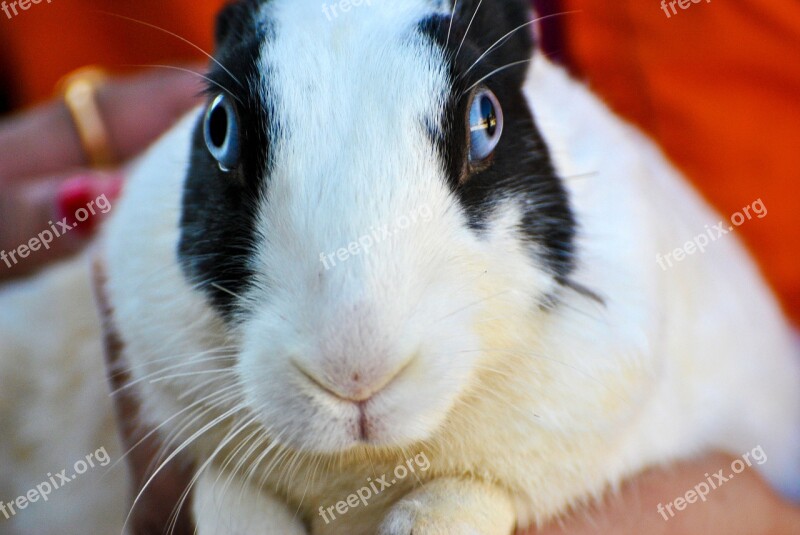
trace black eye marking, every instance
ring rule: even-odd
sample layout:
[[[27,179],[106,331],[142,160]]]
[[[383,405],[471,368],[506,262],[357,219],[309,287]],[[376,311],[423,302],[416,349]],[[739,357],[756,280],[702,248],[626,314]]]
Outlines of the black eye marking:
[[[180,224],[181,235],[177,253],[185,279],[204,294],[223,319],[234,324],[248,311],[240,298],[256,283],[252,262],[261,236],[258,229],[258,206],[269,194],[270,129],[277,128],[277,121],[269,108],[269,88],[263,87],[260,81],[271,77],[260,59],[264,43],[273,38],[270,24],[260,16],[261,0],[241,0],[230,5],[219,18],[215,59],[209,66],[207,89],[208,105],[199,116],[193,133],[191,153],[184,186]]]
[[[529,19],[529,2],[522,0],[483,0],[481,9],[477,9],[479,0],[460,0],[458,10],[451,17],[435,15],[420,21],[419,31],[440,48],[451,84],[441,112],[442,128],[433,137],[445,171],[447,183],[464,208],[470,226],[477,235],[483,235],[493,213],[511,199],[523,209],[518,227],[525,241],[531,245],[530,254],[565,287],[576,264],[575,240],[577,225],[567,189],[559,176],[545,139],[537,123],[524,89],[530,63],[535,53],[532,34],[527,31]]]
[[[239,164],[241,152],[241,139],[240,124],[237,111],[230,97],[223,92],[213,99],[206,111],[204,119],[204,139],[209,152],[216,161],[223,172],[228,172]]]

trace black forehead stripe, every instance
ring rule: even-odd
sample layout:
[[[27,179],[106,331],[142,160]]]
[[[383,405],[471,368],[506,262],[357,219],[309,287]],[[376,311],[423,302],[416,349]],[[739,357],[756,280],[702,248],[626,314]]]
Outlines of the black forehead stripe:
[[[189,167],[184,189],[178,257],[183,270],[190,282],[200,287],[223,317],[233,319],[239,311],[237,296],[242,296],[253,283],[254,275],[250,263],[254,257],[256,245],[262,240],[256,227],[259,202],[267,194],[266,181],[270,142],[267,129],[271,115],[265,107],[264,96],[260,93],[264,74],[260,66],[261,49],[270,32],[268,27],[256,22],[257,2],[248,1],[230,5],[220,16],[217,27],[218,43],[214,62],[210,62],[208,92],[210,99],[225,90],[235,102],[241,131],[241,163],[238,169],[223,174],[205,146],[202,117],[195,127]]]
[[[486,1],[476,15],[471,1],[464,0],[458,3],[463,6],[451,21],[449,16],[432,16],[418,23],[418,31],[429,38],[443,50],[451,83],[449,94],[442,115],[442,134],[432,136],[447,169],[449,185],[468,215],[471,227],[480,234],[496,208],[503,203],[515,200],[522,213],[520,232],[530,242],[532,251],[563,285],[574,268],[576,223],[566,190],[552,163],[548,148],[536,125],[522,90],[527,69],[526,63],[492,73],[505,66],[530,59],[535,51],[530,32],[524,27],[514,32],[527,21],[527,12],[512,4]],[[504,133],[490,165],[479,171],[473,172],[463,184],[461,178],[470,171],[465,165],[468,160],[468,112],[472,93],[466,90],[485,78],[479,87],[485,86],[498,96],[505,118]],[[494,50],[481,58],[495,44]]]

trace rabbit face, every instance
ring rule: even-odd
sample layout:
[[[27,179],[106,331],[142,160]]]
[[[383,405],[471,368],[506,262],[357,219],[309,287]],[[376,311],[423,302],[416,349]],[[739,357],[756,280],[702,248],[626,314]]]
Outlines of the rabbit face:
[[[442,429],[454,405],[480,381],[494,346],[514,350],[515,332],[529,328],[541,306],[552,303],[571,272],[574,222],[569,202],[521,89],[533,49],[524,2],[497,2],[492,6],[460,1],[455,14],[450,6],[431,1],[375,2],[332,19],[316,11],[316,2],[272,0],[233,3],[220,17],[217,30],[218,49],[210,76],[208,107],[196,123],[180,219],[179,262],[186,280],[201,291],[239,349],[233,367],[246,409],[280,441],[301,449],[334,452],[357,446],[401,446],[429,438]]]

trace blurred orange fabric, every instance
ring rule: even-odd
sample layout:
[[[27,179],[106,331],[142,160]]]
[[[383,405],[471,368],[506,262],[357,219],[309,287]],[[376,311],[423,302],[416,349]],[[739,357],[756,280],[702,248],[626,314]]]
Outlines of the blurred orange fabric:
[[[730,216],[760,198],[768,209],[768,216],[744,223],[736,232],[748,243],[796,323],[800,324],[800,72],[800,3],[795,0],[739,0],[735,2],[679,0],[669,18],[657,0],[547,0],[563,11],[578,11],[560,17],[565,36],[564,51],[575,69],[614,109],[649,132],[724,216]],[[162,63],[199,59],[201,55],[185,42],[144,25],[110,15],[115,13],[167,29],[211,51],[214,14],[226,0],[83,0],[79,3],[55,0],[51,4],[41,3],[9,20],[0,12],[0,59],[14,82],[20,104],[29,104],[52,97],[53,87],[63,74],[87,64],[102,64],[114,70],[125,70],[124,65]]]
[[[667,13],[662,8],[660,0],[562,0],[559,10],[579,12],[562,16],[566,55],[577,73],[615,109],[655,137],[667,153],[725,218],[760,198],[768,209],[767,217],[746,222],[735,231],[744,238],[796,324],[800,324],[800,4],[797,0],[667,1]],[[676,13],[668,6],[675,3]]]
[[[177,34],[211,53],[215,15],[226,0],[52,0],[51,4],[43,0],[10,19],[0,10],[0,56],[14,84],[15,103],[26,105],[51,98],[56,84],[65,74],[89,64],[103,65],[114,72],[133,70],[132,65],[176,63],[199,59],[203,56],[190,45],[164,32],[145,25],[157,26]]]

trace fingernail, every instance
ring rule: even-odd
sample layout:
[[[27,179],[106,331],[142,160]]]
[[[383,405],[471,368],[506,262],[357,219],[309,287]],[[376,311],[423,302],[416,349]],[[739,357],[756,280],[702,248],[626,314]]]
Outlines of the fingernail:
[[[58,220],[66,219],[67,223],[78,237],[86,239],[94,235],[100,222],[110,212],[112,207],[111,203],[118,198],[122,188],[123,177],[118,174],[83,174],[65,180],[59,188],[56,198],[56,212]]]

